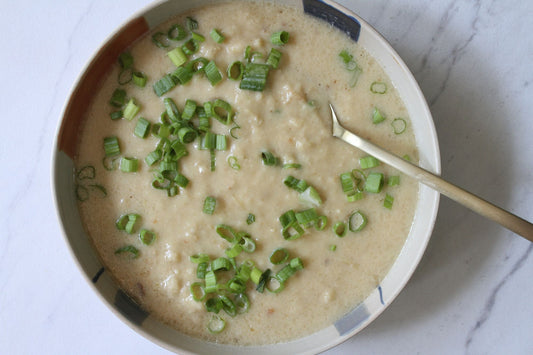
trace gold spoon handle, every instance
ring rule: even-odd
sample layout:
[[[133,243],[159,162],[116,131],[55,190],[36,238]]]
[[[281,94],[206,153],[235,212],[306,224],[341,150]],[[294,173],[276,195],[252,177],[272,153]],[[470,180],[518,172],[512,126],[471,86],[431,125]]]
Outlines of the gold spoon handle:
[[[333,123],[333,136],[339,138],[357,148],[373,156],[384,163],[393,167],[405,174],[421,182],[442,194],[483,216],[496,222],[528,240],[533,242],[533,224],[483,199],[444,180],[438,176],[391,153],[356,135],[343,128],[338,121],[336,114],[331,104],[330,105]]]

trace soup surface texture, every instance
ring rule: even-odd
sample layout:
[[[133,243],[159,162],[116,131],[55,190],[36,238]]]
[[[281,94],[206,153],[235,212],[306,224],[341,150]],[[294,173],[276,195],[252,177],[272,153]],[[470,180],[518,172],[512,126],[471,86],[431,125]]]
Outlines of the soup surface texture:
[[[174,18],[130,47],[134,71],[144,72],[149,80],[144,88],[130,82],[122,85],[117,82],[122,70],[119,63],[103,78],[101,88],[95,95],[81,131],[76,163],[80,173],[88,172],[86,166],[95,166],[94,183],[105,188],[106,196],[96,186],[84,186],[79,209],[86,229],[107,270],[133,299],[153,316],[188,335],[222,343],[253,345],[281,342],[305,336],[332,324],[362,301],[379,285],[398,255],[410,230],[417,201],[418,186],[415,182],[383,164],[363,170],[359,160],[366,155],[332,136],[328,102],[333,104],[343,125],[395,153],[417,159],[416,147],[407,112],[394,86],[376,60],[343,33],[292,8],[274,4],[235,1],[196,9]],[[191,256],[207,254],[210,261],[225,255],[234,246],[216,232],[216,227],[222,224],[246,233],[255,244],[255,252],[240,252],[234,259],[236,265],[254,265],[261,273],[270,268],[273,277],[294,258],[299,258],[304,269],[293,268],[281,292],[257,291],[254,281],[237,282],[236,287],[244,285],[249,304],[248,311],[231,316],[221,309],[217,315],[226,322],[224,331],[212,333],[206,328],[215,313],[206,311],[206,299],[221,299],[216,292],[207,294],[205,300],[197,301],[191,292],[191,284],[197,293],[206,281],[197,277],[198,264],[190,260]],[[165,141],[151,133],[142,139],[133,133],[141,117],[151,123],[151,131],[164,136],[169,126],[168,143],[180,139],[171,118],[163,115],[168,124],[161,124],[160,116],[166,111],[164,98],[171,98],[182,115],[185,111],[186,100],[194,100],[199,108],[218,99],[227,102],[235,114],[227,125],[212,117],[209,132],[226,136],[226,149],[200,149],[207,133],[198,129],[201,109],[197,109],[188,123],[199,136],[168,154],[175,157],[184,146],[188,154],[177,159],[178,172],[189,180],[185,188],[175,184],[173,190],[153,188],[152,182],[165,163],[157,162],[150,166],[144,159],[159,147],[162,152]],[[185,67],[192,59],[202,57],[215,63],[223,79],[213,85],[201,71],[184,84],[178,84],[160,96],[154,93],[153,84],[178,68],[166,53],[188,41],[187,16],[197,21],[199,28],[192,30],[206,39],[198,44],[197,52],[186,56]],[[226,70],[234,61],[265,63],[272,48],[282,52],[278,67],[269,69],[266,85],[262,91],[240,89],[240,80],[228,80]],[[293,240],[283,238],[279,217],[288,211],[311,210],[328,219],[322,231],[324,220],[312,219],[311,226],[299,222],[304,234]],[[342,188],[340,174],[354,171],[351,180],[356,187],[361,173],[367,176],[383,173],[385,183],[380,192],[362,191],[350,202]],[[132,98],[139,109],[132,119],[110,119],[110,113],[121,109],[109,104],[116,88],[126,91],[126,103]],[[362,230],[337,236],[332,227],[338,222],[347,222],[355,210],[363,213],[368,221]],[[236,271],[215,271],[219,291],[235,303],[236,296],[226,283]],[[304,181],[318,193],[321,203],[313,199],[314,191],[301,192],[283,183],[288,176]],[[118,218],[127,214],[139,215],[131,234],[115,226]],[[105,137],[117,137],[121,153],[105,158],[104,141]],[[179,41],[166,40],[166,34],[175,23],[185,28],[186,38]],[[138,158],[137,172],[123,172],[118,165],[123,157]],[[285,248],[291,256],[277,266],[268,259],[276,248]],[[284,30],[289,34],[288,42],[282,45],[272,44],[271,35]],[[143,244],[138,236],[142,228],[153,232],[155,239],[150,245]],[[209,195],[217,202],[212,214],[204,213],[204,202]],[[278,159],[277,165],[264,165],[262,152],[269,152]],[[220,44],[209,34],[214,28],[224,37]],[[152,34],[162,32],[155,37],[169,47],[161,48],[153,43]],[[401,135],[394,132],[393,122],[407,127]],[[376,109],[382,114],[383,122],[374,123]],[[226,118],[226,110],[219,108],[214,112]],[[391,196],[394,200],[391,209],[384,206]],[[169,184],[168,180],[160,179],[155,186]],[[275,288],[275,280],[270,279],[268,287]],[[130,251],[116,252],[129,245]],[[294,223],[291,233],[299,230]],[[364,190],[364,180],[358,185]]]

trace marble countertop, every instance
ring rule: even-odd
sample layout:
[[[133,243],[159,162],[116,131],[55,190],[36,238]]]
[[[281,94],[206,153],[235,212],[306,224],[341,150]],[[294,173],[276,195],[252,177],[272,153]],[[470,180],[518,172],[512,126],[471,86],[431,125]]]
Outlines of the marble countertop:
[[[121,23],[148,4],[149,0],[65,0],[59,1],[4,1],[0,14],[0,47],[3,53],[0,57],[3,84],[0,97],[2,130],[0,144],[1,217],[0,256],[0,354],[169,354],[164,350],[138,335],[106,308],[79,272],[60,231],[51,194],[50,172],[53,141],[63,105],[78,74],[103,40]],[[440,142],[443,177],[529,220],[533,220],[533,124],[531,104],[533,99],[533,20],[533,1],[401,0],[344,0],[339,2],[361,15],[390,41],[416,77],[430,105]],[[326,353],[331,354],[533,354],[533,284],[526,270],[533,270],[533,244],[443,197],[434,232],[426,253],[406,288],[382,315],[359,334]]]

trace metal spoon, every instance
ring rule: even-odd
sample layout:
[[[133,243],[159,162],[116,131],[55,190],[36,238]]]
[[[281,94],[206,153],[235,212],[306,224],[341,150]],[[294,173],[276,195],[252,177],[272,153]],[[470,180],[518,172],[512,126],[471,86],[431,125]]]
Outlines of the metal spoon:
[[[330,104],[333,126],[333,136],[339,138],[353,146],[373,156],[379,160],[395,168],[405,174],[415,179],[436,190],[440,193],[459,203],[485,217],[498,223],[528,240],[533,242],[533,224],[474,195],[446,181],[430,172],[411,163],[379,147],[343,128],[338,121],[336,114],[332,105]]]

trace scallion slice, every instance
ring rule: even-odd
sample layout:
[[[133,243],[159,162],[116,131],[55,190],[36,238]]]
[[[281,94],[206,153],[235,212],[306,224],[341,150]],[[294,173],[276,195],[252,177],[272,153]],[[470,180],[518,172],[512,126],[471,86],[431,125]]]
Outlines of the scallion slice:
[[[212,270],[210,270],[206,272],[205,277],[205,292],[207,293],[211,293],[216,292],[217,288],[217,281],[215,272]]]
[[[239,165],[238,160],[235,156],[229,156],[227,159],[227,161],[230,167],[235,170],[240,170],[241,166]]]
[[[378,82],[376,81],[371,84],[370,89],[371,92],[377,94],[385,94],[387,90],[387,86],[386,83],[382,82]]]
[[[261,154],[263,164],[267,166],[274,166],[278,164],[278,158],[274,156],[271,152],[267,151],[263,151]]]
[[[146,138],[150,130],[150,122],[144,118],[140,117],[135,127],[134,132],[135,135],[140,138]]]
[[[147,75],[142,72],[133,72],[132,76],[134,84],[139,87],[145,87],[147,80]]]
[[[301,164],[295,163],[285,163],[287,164],[283,164],[282,169],[299,169],[303,166]]]
[[[189,127],[183,127],[178,130],[178,136],[181,142],[185,144],[193,142],[196,138],[197,136],[197,132],[193,129]]]
[[[161,96],[166,93],[172,89],[176,86],[176,83],[173,78],[172,75],[168,74],[164,76],[159,80],[153,84],[153,88],[156,95],[160,97]]]
[[[254,63],[247,63],[245,66],[243,76],[239,87],[243,90],[263,91],[266,85],[268,74],[270,69],[270,65],[266,64]]]
[[[389,176],[388,179],[388,186],[395,186],[399,185],[400,181],[400,176],[396,175],[392,176]]]
[[[398,135],[399,134],[401,134],[405,132],[407,125],[407,123],[405,119],[401,118],[395,118],[391,123],[392,129],[393,127],[393,132]]]
[[[118,120],[122,118],[123,117],[123,113],[122,110],[118,110],[110,113],[110,118],[113,120]]]
[[[359,211],[356,211],[350,215],[349,218],[348,222],[349,230],[352,232],[358,232],[360,231],[366,226],[367,222],[367,218],[364,214]]]
[[[278,31],[280,32],[276,32],[271,35],[271,43],[275,45],[283,45],[289,42],[289,33],[286,31]]]
[[[166,110],[166,114],[167,114],[171,121],[176,122],[180,119],[180,113],[178,108],[172,98],[164,98],[164,105]]]
[[[197,32],[191,31],[191,36],[193,40],[199,42],[203,42],[205,41],[205,37]]]
[[[308,186],[304,191],[299,194],[299,201],[308,206],[313,206],[318,207],[322,204],[322,200],[319,194],[316,189],[312,186]]]
[[[138,169],[138,159],[129,157],[122,157],[120,163],[120,170],[123,172],[136,172]]]
[[[336,236],[341,238],[345,236],[348,229],[345,222],[339,221],[334,224],[332,230],[333,228],[333,231]]]
[[[198,29],[198,23],[195,19],[191,17],[187,17],[186,20],[186,26],[189,31],[192,31]]]
[[[232,267],[231,263],[228,258],[223,257],[219,257],[211,262],[211,270],[213,271],[217,271],[221,270],[226,271],[230,270]]]
[[[384,200],[383,205],[384,207],[388,209],[392,209],[393,204],[394,200],[394,197],[387,193]]]
[[[115,135],[111,137],[105,137],[104,140],[104,147],[105,155],[106,157],[110,157],[118,155],[121,153],[119,144],[118,139]]]
[[[167,38],[164,33],[160,32],[156,32],[153,36],[152,34],[152,42],[158,47],[163,49],[168,47],[169,46]],[[164,41],[164,42],[162,41],[163,39]]]
[[[132,67],[133,65],[133,56],[128,52],[124,52],[120,54],[118,60],[120,65],[122,69],[128,69]]]
[[[222,80],[222,76],[219,70],[214,61],[210,61],[204,66],[204,71],[208,79],[212,86],[214,86]]]
[[[275,69],[278,68],[280,59],[281,59],[282,53],[276,49],[274,48],[272,48],[267,59],[266,64],[270,65],[271,67]]]
[[[270,262],[275,265],[281,264],[286,262],[287,261],[289,257],[289,253],[287,249],[283,248],[276,248],[271,254],[269,258]]]
[[[225,125],[229,125],[232,121],[234,114],[233,109],[229,103],[221,99],[215,99],[211,107],[211,112],[209,112],[210,116],[213,117]]]
[[[234,243],[236,240],[236,236],[235,232],[233,228],[227,225],[223,224],[218,224],[215,228],[216,233],[224,239],[230,243]]]
[[[267,282],[269,277],[270,277],[271,271],[270,269],[266,269],[261,275],[257,284],[256,290],[261,293],[263,293]]]
[[[193,300],[199,302],[204,300],[206,296],[206,293],[202,283],[200,282],[195,282],[191,284],[190,288],[190,292],[192,296]]]
[[[196,254],[189,257],[189,260],[192,262],[197,264],[205,262],[209,262],[209,257],[207,254],[199,253],[201,254]]]
[[[243,251],[243,247],[239,243],[235,243],[228,249],[225,252],[227,256],[227,257],[232,258],[236,257]]]
[[[199,43],[199,41],[198,41],[193,38],[192,38],[187,41],[181,46],[182,51],[187,55],[191,55],[197,52],[198,52],[199,48],[200,48]]]
[[[116,255],[125,253],[129,253],[131,258],[134,259],[138,258],[139,256],[139,250],[135,247],[132,245],[126,245],[128,246],[124,246],[115,250],[114,254]]]
[[[187,62],[187,58],[188,59],[186,55],[180,47],[177,47],[172,50],[168,52],[167,51],[167,55],[177,68],[178,67],[179,67]]]
[[[179,24],[175,24],[170,27],[170,28],[167,33],[167,37],[172,40],[177,41],[183,40],[187,35],[187,33],[184,28],[180,25]]]
[[[232,80],[238,81],[242,79],[243,74],[244,70],[244,66],[242,62],[238,61],[235,61],[229,65],[227,69],[227,77]]]
[[[150,245],[154,242],[156,238],[156,234],[153,232],[149,230],[145,229],[141,229],[139,235],[139,237],[141,241],[144,245]]]
[[[187,99],[185,103],[185,104],[181,118],[184,120],[190,120],[194,115],[196,111],[197,105],[197,103],[193,100]]]
[[[212,215],[214,212],[216,205],[216,200],[214,197],[210,196],[207,196],[204,201],[203,212],[207,214]]]
[[[109,102],[112,106],[121,108],[125,103],[126,97],[126,91],[122,89],[115,89],[111,97]]]
[[[372,121],[375,125],[376,124],[383,122],[385,119],[385,117],[378,108],[374,108],[372,115]]]
[[[366,156],[359,159],[359,162],[361,169],[365,169],[364,170],[376,167],[380,164],[379,161],[379,160],[372,156]]]
[[[381,173],[371,172],[367,177],[366,182],[365,180],[364,190],[368,192],[375,193],[379,193],[381,190],[383,186],[384,182],[384,175]]]
[[[225,38],[220,32],[220,31],[214,28],[210,31],[210,35],[213,40],[218,43],[222,43],[225,39]]]
[[[246,220],[246,223],[249,225],[254,223],[256,218],[254,214],[250,213],[249,213]]]
[[[161,159],[162,155],[161,151],[157,149],[148,154],[145,158],[145,161],[148,166],[152,166],[155,163]]]
[[[128,120],[130,121],[136,116],[140,109],[140,108],[141,107],[136,104],[134,99],[132,97],[126,105],[123,110],[123,117]]]

